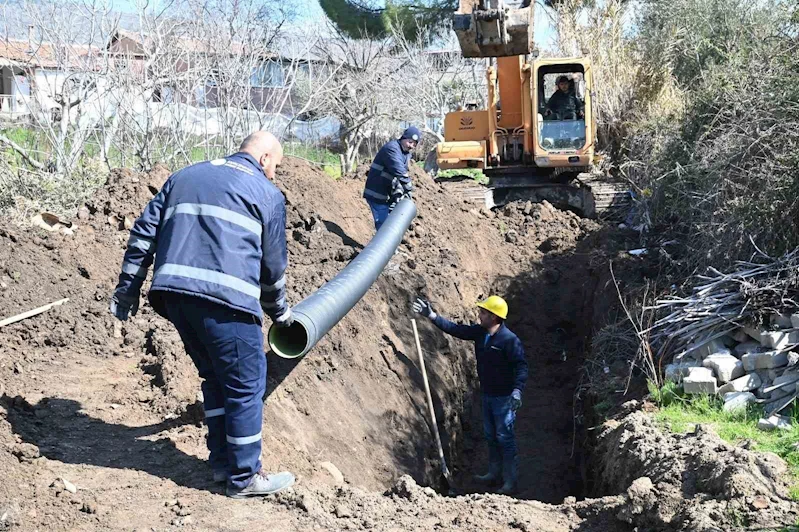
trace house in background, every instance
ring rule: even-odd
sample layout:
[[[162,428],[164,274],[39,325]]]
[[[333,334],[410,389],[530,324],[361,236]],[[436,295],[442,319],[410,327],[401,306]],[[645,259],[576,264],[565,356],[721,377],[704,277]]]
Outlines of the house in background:
[[[65,45],[60,47],[50,43],[37,43],[29,41],[7,39],[0,42],[0,116],[13,119],[35,112],[43,111],[48,112],[60,106],[57,99],[68,76],[77,71],[85,71],[93,63],[89,47],[81,45]]]
[[[175,80],[157,85],[152,100],[164,103],[184,103],[195,107],[208,108],[232,105],[260,112],[280,112],[293,115],[297,95],[291,92],[289,76],[298,71],[308,72],[309,57],[300,58],[292,54],[284,55],[278,52],[253,53],[246,43],[233,42],[222,45],[193,38],[181,33],[179,25],[171,35],[161,36],[161,41],[156,44],[146,32],[118,29],[110,37],[105,51],[112,63],[118,66],[125,65],[145,82],[164,74],[153,65],[148,65],[154,50],[158,49],[160,68],[172,68]]]

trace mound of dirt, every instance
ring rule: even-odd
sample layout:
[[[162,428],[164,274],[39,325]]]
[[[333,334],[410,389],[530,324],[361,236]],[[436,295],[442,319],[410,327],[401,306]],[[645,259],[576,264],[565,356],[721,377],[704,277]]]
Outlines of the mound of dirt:
[[[106,185],[97,192],[86,204],[79,214],[82,219],[88,219],[87,214],[92,216],[95,223],[108,221],[113,225],[119,224],[131,227],[133,222],[141,213],[142,207],[158,192],[169,177],[170,172],[167,167],[159,163],[149,173],[138,173],[128,169],[117,168],[111,171]]]
[[[796,523],[799,516],[796,504],[790,498],[785,474],[788,469],[782,459],[772,453],[757,453],[725,443],[715,433],[700,426],[691,434],[667,434],[656,427],[650,417],[641,411],[630,414],[620,421],[609,421],[603,426],[596,457],[599,465],[597,477],[603,492],[627,494],[626,504],[619,512],[619,519],[650,530],[689,530],[704,531],[729,530],[745,524],[762,530],[775,529],[790,523]]]

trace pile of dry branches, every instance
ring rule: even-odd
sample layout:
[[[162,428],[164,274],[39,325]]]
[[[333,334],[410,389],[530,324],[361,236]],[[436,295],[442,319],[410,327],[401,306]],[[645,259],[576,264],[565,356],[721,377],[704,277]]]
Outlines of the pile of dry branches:
[[[696,276],[697,282],[690,295],[660,299],[646,309],[658,313],[669,312],[666,316],[660,318],[649,328],[641,332],[642,338],[658,348],[657,354],[661,361],[670,354],[678,354],[692,344],[700,344],[725,335],[741,327],[761,325],[767,315],[799,312],[799,247],[778,258],[771,257],[759,250],[752,261],[737,261],[735,271],[724,273],[714,268],[708,268],[708,274]]]

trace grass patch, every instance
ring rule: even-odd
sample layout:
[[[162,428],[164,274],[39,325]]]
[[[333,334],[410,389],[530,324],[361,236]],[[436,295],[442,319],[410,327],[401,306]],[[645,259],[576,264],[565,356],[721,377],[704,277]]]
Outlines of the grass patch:
[[[771,452],[781,457],[788,465],[792,480],[790,495],[795,500],[799,500],[799,448],[795,447],[799,439],[799,412],[795,406],[789,416],[794,420],[791,430],[779,430],[771,432],[760,431],[757,427],[757,422],[764,415],[760,406],[752,406],[747,410],[734,413],[724,412],[722,398],[705,396],[691,397],[684,396],[673,386],[667,390],[665,386],[660,391],[660,398],[667,397],[667,401],[658,401],[661,409],[654,415],[657,421],[672,432],[684,433],[692,430],[699,424],[711,426],[723,440],[735,444],[748,439],[753,443],[752,449],[761,452]]]
[[[436,177],[444,179],[462,177],[468,177],[481,184],[488,184],[488,177],[479,169],[474,169],[468,168],[466,169],[460,169],[442,170],[437,173]]]
[[[289,156],[297,157],[318,164],[325,173],[335,179],[341,178],[341,167],[339,155],[325,148],[311,146],[299,143],[286,143],[284,146],[284,153]]]
[[[603,420],[606,419],[608,414],[614,405],[613,401],[609,398],[606,398],[599,402],[594,405],[594,411],[598,418]]]

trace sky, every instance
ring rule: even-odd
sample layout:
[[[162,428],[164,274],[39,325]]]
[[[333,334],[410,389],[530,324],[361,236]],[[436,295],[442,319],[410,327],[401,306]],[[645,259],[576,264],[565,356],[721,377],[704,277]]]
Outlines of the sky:
[[[552,24],[548,8],[547,10],[540,1],[535,3],[535,14],[534,18],[535,24],[535,42],[540,48],[550,47],[554,38],[554,28]],[[318,0],[287,0],[297,3],[299,18],[294,24],[301,24],[310,20],[318,20],[325,16],[319,5]],[[110,0],[113,9],[125,12],[135,12],[137,5],[143,0]],[[148,0],[151,5],[163,4],[165,0]]]

